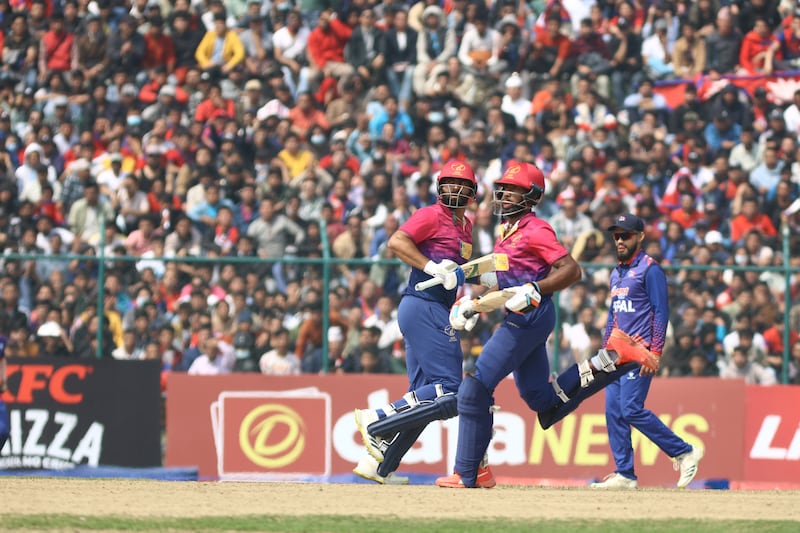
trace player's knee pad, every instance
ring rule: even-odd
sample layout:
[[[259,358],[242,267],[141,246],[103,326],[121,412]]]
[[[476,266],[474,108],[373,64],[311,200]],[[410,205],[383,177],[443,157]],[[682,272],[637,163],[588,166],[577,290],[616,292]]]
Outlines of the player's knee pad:
[[[458,410],[460,414],[475,415],[483,415],[489,413],[493,403],[493,399],[484,385],[472,375],[467,375],[464,379],[459,389],[458,396]]]
[[[411,430],[418,427],[424,427],[429,423],[436,420],[442,420],[454,417],[458,414],[456,394],[449,393],[439,396],[432,401],[421,402],[415,407],[379,420],[369,425],[367,429],[372,436],[380,436],[393,435],[400,432]]]

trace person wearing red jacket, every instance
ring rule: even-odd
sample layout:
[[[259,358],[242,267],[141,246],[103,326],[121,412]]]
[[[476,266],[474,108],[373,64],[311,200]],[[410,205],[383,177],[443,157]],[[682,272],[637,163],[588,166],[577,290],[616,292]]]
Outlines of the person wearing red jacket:
[[[749,197],[744,199],[740,214],[734,217],[731,222],[731,242],[736,243],[742,242],[750,231],[757,231],[767,238],[775,238],[777,235],[777,231],[767,214],[759,212],[759,202],[757,197]]]
[[[757,17],[753,29],[744,36],[740,50],[739,64],[741,68],[752,74],[769,74],[773,72],[774,61],[783,59],[780,43],[776,37],[772,34],[770,28],[765,19]]]
[[[321,76],[339,78],[352,75],[354,71],[354,67],[344,61],[344,49],[351,36],[353,29],[337,18],[334,10],[329,8],[321,13],[317,27],[309,33],[307,50],[310,64],[310,78],[318,81]]]
[[[52,15],[50,21],[50,30],[43,35],[39,45],[39,70],[40,82],[45,80],[49,73],[54,71],[61,72],[72,70],[73,60],[77,60],[75,53],[75,35],[65,30],[63,13],[57,12]]]
[[[150,27],[148,31],[144,36],[145,42],[145,53],[143,61],[143,68],[148,69],[158,67],[164,67],[167,73],[173,73],[176,63],[176,57],[174,45],[172,38],[163,32],[163,19],[159,14],[149,18]]]

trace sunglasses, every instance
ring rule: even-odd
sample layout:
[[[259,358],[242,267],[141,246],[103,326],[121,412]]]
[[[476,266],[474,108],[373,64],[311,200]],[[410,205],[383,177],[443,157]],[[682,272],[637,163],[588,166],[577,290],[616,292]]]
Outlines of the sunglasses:
[[[636,233],[626,232],[615,232],[614,234],[613,232],[613,237],[614,241],[622,240],[624,241],[628,240],[634,236],[636,235]]]

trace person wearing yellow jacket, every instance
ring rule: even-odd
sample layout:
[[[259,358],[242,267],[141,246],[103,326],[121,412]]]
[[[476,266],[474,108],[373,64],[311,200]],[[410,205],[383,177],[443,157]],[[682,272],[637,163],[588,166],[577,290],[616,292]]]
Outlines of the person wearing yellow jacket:
[[[245,59],[245,50],[236,32],[228,29],[224,13],[217,13],[214,17],[214,29],[207,32],[196,49],[195,57],[201,69],[206,71],[218,69],[222,74],[226,74],[234,68]]]

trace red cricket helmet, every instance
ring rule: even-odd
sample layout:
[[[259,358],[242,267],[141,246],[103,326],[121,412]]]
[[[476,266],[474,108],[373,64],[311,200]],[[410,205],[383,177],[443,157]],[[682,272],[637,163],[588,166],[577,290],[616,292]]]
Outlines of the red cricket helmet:
[[[439,174],[437,181],[437,191],[440,202],[447,207],[452,208],[457,208],[464,207],[475,197],[477,190],[477,182],[473,168],[468,163],[453,159],[446,162]],[[460,186],[455,190],[451,189],[452,184],[456,184]]]
[[[545,191],[545,183],[544,176],[541,170],[533,164],[512,160],[500,179],[495,182],[494,201],[494,214],[506,217],[513,216],[530,210],[539,203]],[[509,202],[508,199],[503,199],[504,193],[509,186],[519,187],[522,198],[522,202]],[[503,203],[510,204],[504,208]]]

